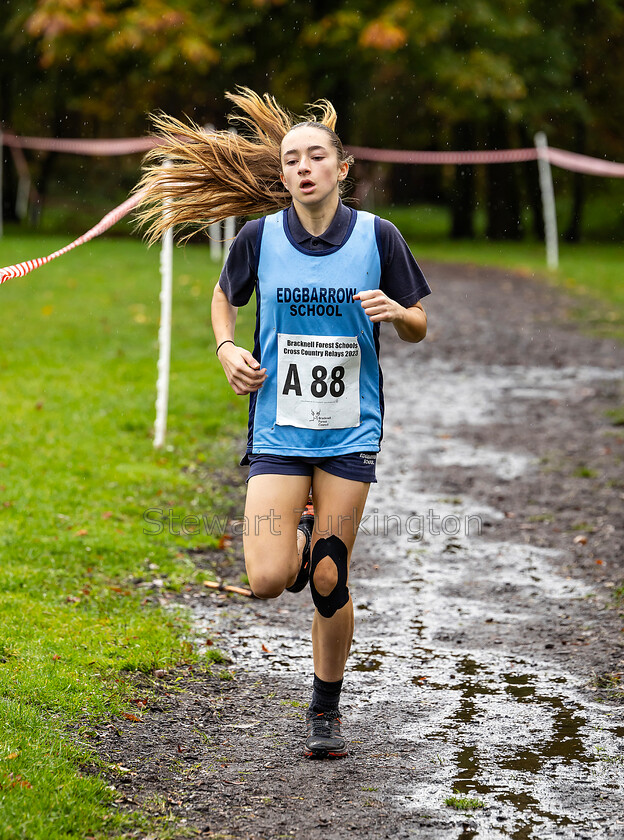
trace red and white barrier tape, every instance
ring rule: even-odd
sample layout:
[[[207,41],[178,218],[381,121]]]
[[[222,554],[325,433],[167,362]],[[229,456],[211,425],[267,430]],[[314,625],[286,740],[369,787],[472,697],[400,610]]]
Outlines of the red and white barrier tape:
[[[382,162],[420,164],[468,164],[522,162],[537,159],[537,150],[534,148],[486,151],[450,151],[446,152],[390,150],[364,147],[348,146],[348,152],[358,159]]]
[[[381,162],[417,164],[452,164],[456,165],[505,163],[531,161],[538,158],[537,148],[528,148],[486,151],[451,151],[447,152],[390,150],[350,146],[347,150],[358,159]],[[624,164],[613,162],[571,152],[548,146],[541,154],[553,165],[569,170],[589,174],[610,177],[624,177]]]
[[[610,177],[624,177],[624,164],[587,156],[562,150],[557,148],[549,147],[548,152],[548,158],[551,164],[563,168],[582,173]]]
[[[522,162],[536,160],[539,154],[535,148],[529,148],[483,151],[417,151],[380,149],[365,147],[349,146],[348,151],[361,160],[396,163],[421,164],[447,164],[460,165]],[[3,143],[8,146],[27,149],[53,151],[89,155],[120,155],[144,152],[161,143],[157,137],[147,137],[112,139],[81,139],[30,137],[19,136],[9,132],[3,134]],[[552,165],[573,171],[609,177],[624,177],[624,164],[570,152],[549,146],[544,155]]]
[[[11,278],[24,276],[33,270],[41,266],[96,237],[106,231],[132,210],[140,200],[142,193],[136,193],[103,217],[95,226],[68,245],[48,256],[26,261],[15,265],[0,268],[0,284]]]
[[[6,146],[43,151],[50,151],[97,156],[108,156],[129,154],[145,152],[162,142],[156,137],[97,139],[81,139],[59,138],[33,137],[20,136],[10,133],[4,133],[1,140]]]

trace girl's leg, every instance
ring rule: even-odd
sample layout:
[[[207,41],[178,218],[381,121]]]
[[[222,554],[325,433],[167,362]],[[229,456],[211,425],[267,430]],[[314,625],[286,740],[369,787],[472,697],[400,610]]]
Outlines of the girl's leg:
[[[245,531],[243,542],[247,573],[252,591],[258,598],[273,598],[279,596],[286,587],[294,583],[300,568],[303,534],[298,544],[297,526],[306,503],[311,484],[310,476],[265,474],[252,476],[248,482],[245,512]]]
[[[313,545],[319,537],[337,536],[346,545],[349,561],[368,493],[370,484],[336,477],[317,468],[314,473],[315,530],[313,536]],[[316,676],[325,682],[335,682],[342,679],[352,640],[354,619],[352,602],[350,596],[348,602],[330,618],[326,618],[315,610],[312,629],[314,668]],[[329,595],[336,585],[338,578],[336,565],[330,557],[322,558],[314,571],[314,585],[321,596]]]

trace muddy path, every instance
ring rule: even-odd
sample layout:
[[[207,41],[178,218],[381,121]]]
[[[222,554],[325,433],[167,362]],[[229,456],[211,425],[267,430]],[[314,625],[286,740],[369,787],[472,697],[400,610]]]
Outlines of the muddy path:
[[[583,336],[569,318],[569,301],[534,282],[494,270],[424,266],[435,293],[427,303],[431,334],[421,346],[402,345],[387,329],[382,349],[387,410],[383,451],[354,554],[350,586],[356,610],[355,636],[342,696],[343,729],[352,751],[343,761],[310,762],[301,757],[305,710],[311,686],[311,601],[308,591],[269,603],[188,590],[181,599],[194,613],[196,643],[212,637],[230,661],[208,678],[185,672],[156,676],[149,685],[157,694],[141,725],[116,722],[98,732],[101,757],[122,768],[110,778],[120,794],[116,805],[178,818],[190,832],[203,837],[262,838],[339,836],[471,840],[475,838],[623,838],[624,830],[624,720],[620,677],[624,669],[624,619],[612,596],[624,576],[624,432],[604,412],[622,405],[624,346]],[[236,581],[242,568],[237,541],[226,555],[195,558]],[[484,806],[459,812],[444,801],[455,792],[475,799]]]

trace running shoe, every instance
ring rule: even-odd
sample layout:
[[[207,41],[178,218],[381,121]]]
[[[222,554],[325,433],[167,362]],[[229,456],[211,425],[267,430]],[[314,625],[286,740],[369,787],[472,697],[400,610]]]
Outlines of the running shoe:
[[[288,591],[296,593],[302,591],[308,583],[310,568],[310,551],[312,534],[314,526],[314,510],[311,496],[309,497],[298,526],[298,530],[303,531],[305,538],[305,545],[302,554],[301,566],[297,577],[295,581],[291,586],[287,587]]]
[[[338,758],[346,756],[348,752],[345,741],[340,732],[340,714],[338,709],[318,713],[308,709],[306,720],[307,737],[305,743],[305,756],[311,758]]]

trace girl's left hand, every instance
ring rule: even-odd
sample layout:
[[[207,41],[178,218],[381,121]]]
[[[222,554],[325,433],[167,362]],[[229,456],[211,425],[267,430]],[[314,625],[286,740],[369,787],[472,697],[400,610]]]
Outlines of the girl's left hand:
[[[372,322],[393,322],[401,318],[404,308],[379,289],[364,291],[353,295],[353,300],[359,300],[366,314]]]

